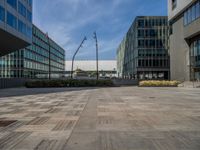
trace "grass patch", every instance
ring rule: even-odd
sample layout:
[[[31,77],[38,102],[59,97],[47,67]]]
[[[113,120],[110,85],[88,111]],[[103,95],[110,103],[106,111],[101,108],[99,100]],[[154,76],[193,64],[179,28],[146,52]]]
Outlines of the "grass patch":
[[[142,87],[179,87],[177,86],[181,83],[178,81],[163,81],[165,80],[161,81],[155,81],[151,80],[153,81],[143,81],[139,82],[139,86]]]
[[[56,87],[110,87],[115,85],[113,84],[112,80],[79,80],[73,79],[69,79],[67,80],[42,80],[36,81],[26,82],[25,86],[28,88],[46,88],[53,87],[51,88]]]

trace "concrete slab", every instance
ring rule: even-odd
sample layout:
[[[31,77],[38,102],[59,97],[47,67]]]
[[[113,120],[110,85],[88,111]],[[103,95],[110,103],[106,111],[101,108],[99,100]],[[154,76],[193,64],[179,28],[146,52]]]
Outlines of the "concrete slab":
[[[36,90],[22,88],[19,89],[7,89],[0,92],[0,122],[8,120],[14,123],[0,127],[0,149],[5,150],[11,149],[22,150],[75,150],[200,150],[200,89],[178,88],[149,88],[127,87],[117,87],[115,88],[100,88],[94,89],[90,88],[58,89],[34,89]],[[22,90],[22,89],[24,90],[24,96]]]

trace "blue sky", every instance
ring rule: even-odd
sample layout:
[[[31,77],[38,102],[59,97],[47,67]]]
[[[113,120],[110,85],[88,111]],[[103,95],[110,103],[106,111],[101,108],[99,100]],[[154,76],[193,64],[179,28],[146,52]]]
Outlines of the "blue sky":
[[[33,20],[34,24],[41,28],[44,32],[48,32],[50,37],[63,47],[66,51],[66,60],[71,60],[72,56],[74,52],[77,48],[85,35],[88,39],[80,50],[80,51],[75,59],[82,60],[95,60],[95,42],[93,38],[93,32],[96,31],[98,35],[99,43],[99,58],[103,60],[116,59],[116,50],[121,41],[128,30],[133,21],[136,16],[157,15],[167,15],[167,0],[34,0],[33,16]]]

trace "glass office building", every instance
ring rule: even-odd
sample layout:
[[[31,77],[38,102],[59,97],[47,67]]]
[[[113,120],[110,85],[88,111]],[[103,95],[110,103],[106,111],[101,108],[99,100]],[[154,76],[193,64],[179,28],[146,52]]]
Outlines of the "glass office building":
[[[169,65],[168,42],[168,21],[166,16],[154,16],[150,17],[146,16],[140,16],[136,18],[119,47],[117,51],[117,55],[118,73],[119,77],[125,78],[138,79],[170,79]]]
[[[65,67],[65,52],[63,48],[62,48],[39,29],[35,26],[33,24],[32,37],[32,45],[20,50],[19,50],[7,55],[0,58],[0,78],[33,78],[31,79],[38,78],[48,78],[50,74],[52,78],[54,74],[57,74],[63,71],[64,71]]]
[[[32,0],[0,0],[0,56],[2,56],[9,53],[26,47],[32,43]]]

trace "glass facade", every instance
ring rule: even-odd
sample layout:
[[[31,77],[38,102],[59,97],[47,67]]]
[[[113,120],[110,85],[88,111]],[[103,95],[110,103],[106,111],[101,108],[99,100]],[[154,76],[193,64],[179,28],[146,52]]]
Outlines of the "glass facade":
[[[18,31],[19,31],[25,35],[27,34],[26,29],[26,24],[19,20],[18,21]]]
[[[197,19],[200,18],[200,0],[199,0],[196,2],[185,11],[184,16],[184,24],[185,26],[191,23]]]
[[[196,40],[191,43],[190,49],[191,63],[190,61],[191,65],[191,73],[192,71],[191,76],[192,76],[191,78],[195,80],[200,80],[200,39],[199,39],[197,40]]]
[[[65,65],[65,51],[57,44],[54,41],[47,37],[45,33],[44,33],[35,26],[33,26],[33,44],[30,46],[24,49],[15,52],[0,58],[0,77],[3,78],[48,78],[49,74],[55,74],[59,72],[64,71]]]
[[[0,21],[4,22],[5,20],[5,9],[4,8],[0,6]]]
[[[6,0],[8,5],[9,5],[13,8],[25,19],[21,20],[20,20],[17,15],[9,10],[5,11],[6,10],[2,7],[4,6],[0,6],[0,20],[3,21],[5,20],[5,16],[6,18],[6,23],[11,27],[15,29],[21,33],[29,38],[32,38],[32,11],[31,13],[32,8],[28,8],[27,4],[28,5],[31,7],[32,7],[32,1],[28,0],[21,1],[19,0]]]
[[[0,0],[0,31],[4,31],[0,33],[0,37],[5,37],[0,40],[0,46],[1,44],[0,51],[0,56],[2,56],[31,45],[32,41],[32,0]]]
[[[17,9],[17,0],[7,0],[7,3],[12,7],[15,9]]]
[[[118,58],[118,66],[123,66],[120,73],[124,78],[145,79],[169,79],[169,65],[168,42],[168,24],[167,17],[137,17],[135,21],[129,30],[126,36],[126,41],[122,42],[124,46],[120,45],[117,54],[124,53],[124,55],[120,54],[125,58],[116,57]]]
[[[17,19],[14,15],[9,12],[7,12],[7,24],[12,27],[16,29],[17,29]]]
[[[19,0],[18,2],[18,12],[23,16],[26,18],[26,8]]]

